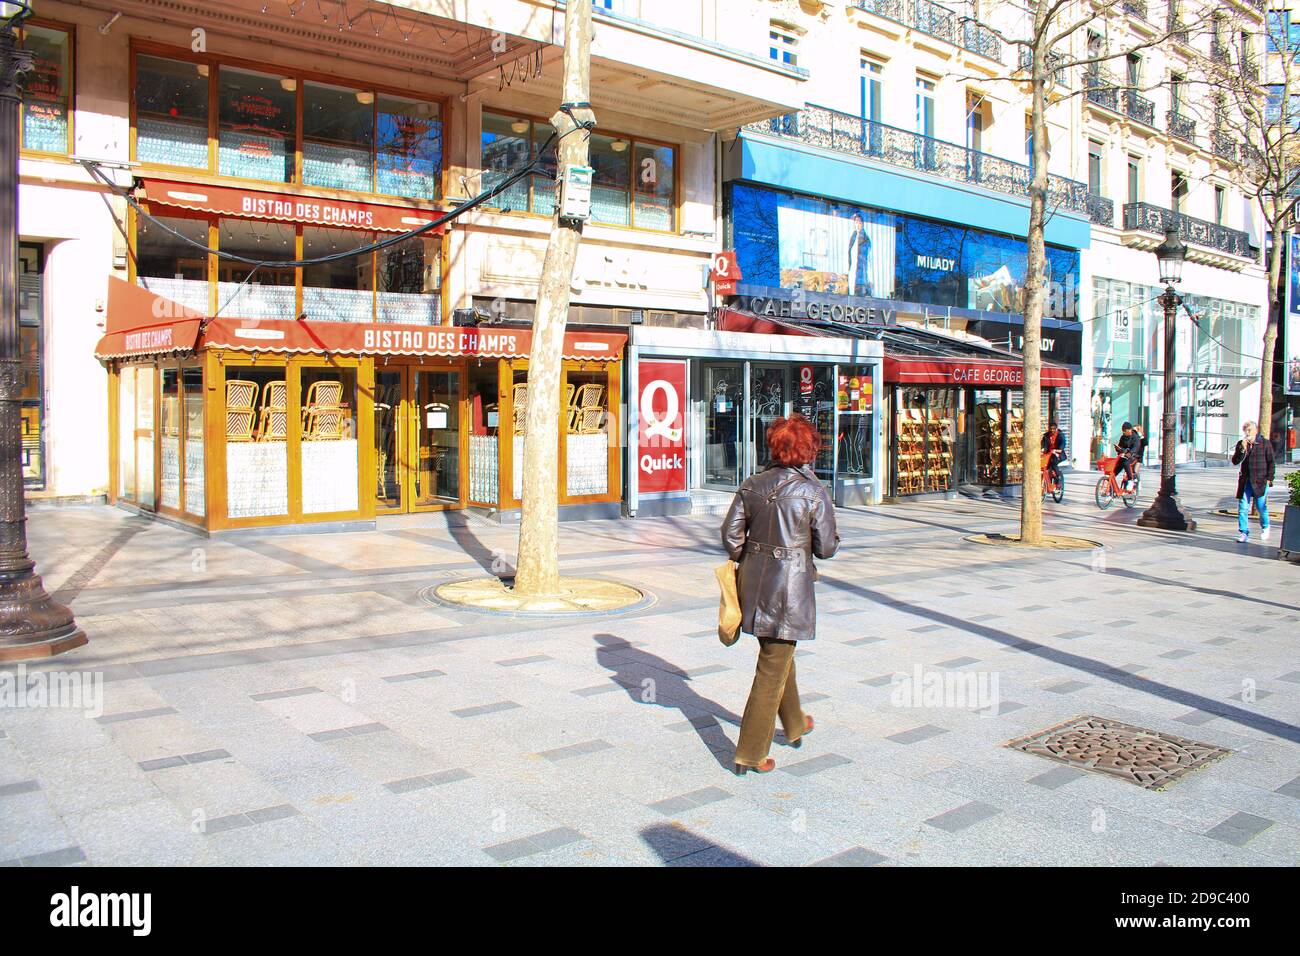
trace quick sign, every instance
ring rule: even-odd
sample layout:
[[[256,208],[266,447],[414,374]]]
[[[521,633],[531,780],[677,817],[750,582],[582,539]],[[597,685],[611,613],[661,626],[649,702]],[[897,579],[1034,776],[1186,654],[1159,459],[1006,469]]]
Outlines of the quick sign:
[[[735,293],[736,285],[743,277],[739,268],[734,251],[723,251],[713,256],[710,278],[714,285],[715,293],[719,295],[730,295]]]
[[[681,361],[657,360],[641,360],[638,365],[638,418],[637,453],[638,489],[641,494],[651,493],[685,491],[687,487],[685,419],[686,399],[686,363]]]

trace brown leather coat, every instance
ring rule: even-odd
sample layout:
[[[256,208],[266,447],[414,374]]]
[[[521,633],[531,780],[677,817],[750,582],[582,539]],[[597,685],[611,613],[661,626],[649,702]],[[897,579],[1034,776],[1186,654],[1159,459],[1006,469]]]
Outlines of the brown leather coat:
[[[722,542],[732,560],[739,562],[738,588],[742,614],[742,630],[753,635],[790,641],[814,639],[816,619],[814,584],[816,575],[812,558],[830,558],[837,550],[840,542],[831,500],[825,488],[808,466],[793,468],[774,465],[745,481],[735,496],[721,528]]]

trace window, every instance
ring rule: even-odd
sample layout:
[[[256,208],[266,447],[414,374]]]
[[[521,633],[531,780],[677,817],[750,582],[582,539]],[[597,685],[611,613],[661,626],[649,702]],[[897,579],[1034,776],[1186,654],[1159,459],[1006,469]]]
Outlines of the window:
[[[1141,158],[1129,155],[1127,166],[1127,191],[1128,195],[1127,202],[1132,205],[1141,201]]]
[[[983,152],[983,134],[987,124],[986,107],[983,95],[969,90],[967,94],[966,117],[966,147],[976,152]]]
[[[219,72],[218,171],[219,175],[284,183],[294,179],[297,79],[223,66]]]
[[[19,245],[18,264],[18,319],[21,354],[21,461],[24,487],[37,490],[45,488],[44,353],[44,316],[43,299],[44,248],[38,244],[23,243]]]
[[[1088,186],[1089,192],[1099,196],[1104,195],[1103,182],[1103,144],[1090,140],[1088,154]]]
[[[21,109],[21,149],[37,152],[67,154],[71,147],[71,131],[72,101],[74,87],[72,69],[72,34],[66,29],[29,24],[20,30],[21,46],[33,55],[33,66],[24,79]]]
[[[135,259],[136,279],[139,285],[162,297],[181,304],[207,315],[210,311],[207,252],[184,241],[188,239],[206,248],[209,244],[209,229],[207,220],[159,216],[156,222],[138,216]]]
[[[140,163],[153,163],[201,169],[209,169],[209,103],[210,69],[208,65],[141,55],[136,60],[137,82],[135,106],[136,158]]]
[[[1222,226],[1224,222],[1226,194],[1224,186],[1216,185],[1214,189],[1215,217],[1215,223]]]
[[[1142,65],[1142,57],[1134,52],[1127,55],[1126,64],[1127,74],[1126,72],[1127,85],[1134,88],[1141,87]]]
[[[862,117],[873,123],[879,123],[881,119],[883,63],[873,57],[863,54],[860,60],[860,99]]]
[[[916,123],[915,130],[918,134],[933,138],[935,130],[935,90],[936,84],[934,80],[922,75],[918,75],[915,80],[916,90]]]
[[[1034,148],[1035,142],[1031,115],[1026,114],[1024,128],[1024,139],[1025,161],[1032,169],[1034,161]]]
[[[770,28],[769,39],[770,43],[769,50],[770,59],[784,65],[797,66],[797,37],[786,27],[773,21]]]
[[[359,465],[357,420],[357,385],[355,369],[308,366],[299,371],[299,405],[301,412],[301,509],[304,514],[344,513],[356,511],[359,505],[358,485]]]
[[[676,230],[676,168],[674,147],[633,140],[627,136],[593,133],[589,141],[589,162],[593,169],[592,220],[599,223],[668,232]],[[523,118],[483,112],[482,119],[481,160],[483,169],[482,188],[491,188],[534,156],[541,155],[542,169],[510,187],[492,201],[497,209],[529,212],[547,216],[553,215],[555,200],[556,151],[553,143],[543,151],[554,131],[548,124]]]
[[[1249,32],[1245,31],[1241,31],[1239,35],[1239,48],[1240,64],[1244,66],[1252,63],[1251,36]]]
[[[1275,11],[1268,12],[1268,17],[1266,39],[1266,51],[1271,53],[1280,52],[1279,42],[1287,43],[1291,28],[1289,11]]]
[[[1176,116],[1182,113],[1183,94],[1185,83],[1185,78],[1182,74],[1171,73],[1170,78],[1170,109]]]
[[[253,268],[236,260],[218,259],[218,307],[221,313],[245,318],[293,320],[296,308],[296,270],[292,268],[261,267],[249,280]],[[219,248],[251,258],[270,261],[279,260],[291,261],[295,259],[296,231],[294,226],[278,223],[225,218],[219,221]]]
[[[1282,99],[1286,88],[1282,85],[1270,85],[1265,87],[1266,96],[1265,107],[1266,122],[1271,123],[1281,122],[1282,116]]]
[[[419,236],[385,248],[376,252],[377,322],[433,325],[441,322],[440,280],[441,276],[440,239],[435,236]]]
[[[1171,210],[1176,213],[1183,213],[1186,198],[1188,191],[1188,183],[1184,173],[1177,171],[1171,171]]]
[[[217,139],[216,171],[224,176],[380,194],[432,201],[441,194],[442,122],[439,104],[360,87],[329,83],[200,62],[141,54],[137,56],[134,102],[135,158],[138,162],[210,170],[209,137]],[[218,116],[209,116],[210,95],[217,95]]]
[[[365,254],[302,267],[302,312],[309,320],[369,323],[373,318],[373,254]],[[305,226],[303,230],[303,259],[310,259],[345,253],[370,245],[375,240],[375,235],[366,231]]]

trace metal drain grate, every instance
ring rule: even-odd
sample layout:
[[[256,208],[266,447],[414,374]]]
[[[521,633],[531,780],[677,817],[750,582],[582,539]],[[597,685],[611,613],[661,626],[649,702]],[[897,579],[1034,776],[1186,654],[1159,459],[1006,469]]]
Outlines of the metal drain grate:
[[[1228,750],[1208,744],[1138,727],[1114,720],[1085,715],[1073,719],[1040,732],[1011,741],[1005,746],[1081,769],[1103,774],[1153,790],[1162,790],[1190,771],[1232,754]]]

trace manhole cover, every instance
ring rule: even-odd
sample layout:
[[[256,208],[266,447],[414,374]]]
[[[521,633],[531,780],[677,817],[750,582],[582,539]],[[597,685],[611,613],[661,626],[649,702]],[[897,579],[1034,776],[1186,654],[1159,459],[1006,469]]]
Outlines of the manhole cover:
[[[1188,772],[1229,755],[1231,751],[1216,746],[1130,725],[1119,721],[1091,716],[1081,716],[1032,735],[1008,742],[1007,747],[1054,760],[1076,768],[1104,774],[1153,790],[1161,790],[1175,782]]]

